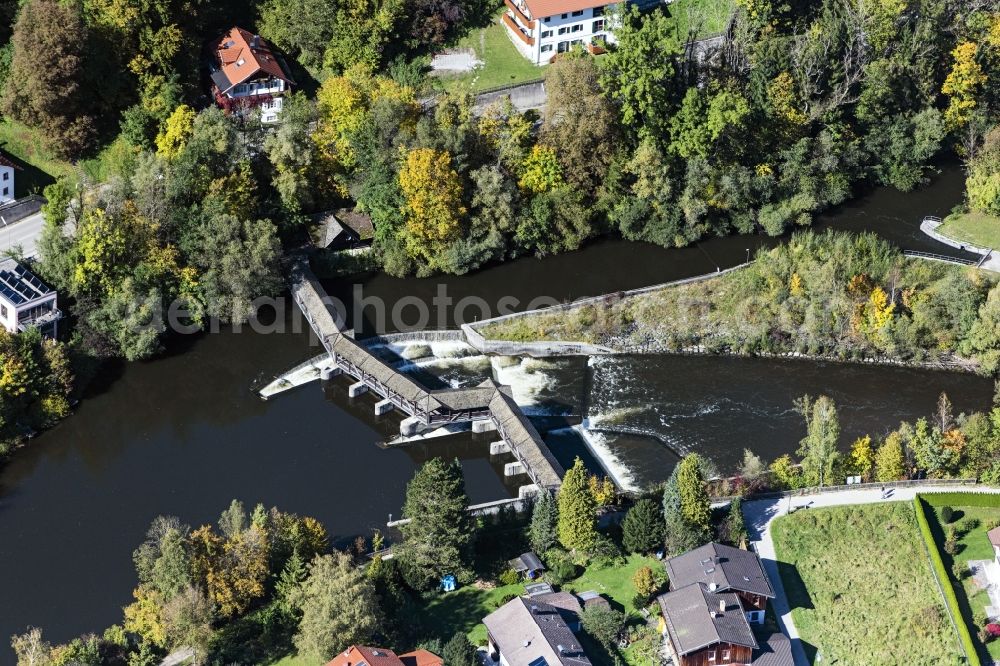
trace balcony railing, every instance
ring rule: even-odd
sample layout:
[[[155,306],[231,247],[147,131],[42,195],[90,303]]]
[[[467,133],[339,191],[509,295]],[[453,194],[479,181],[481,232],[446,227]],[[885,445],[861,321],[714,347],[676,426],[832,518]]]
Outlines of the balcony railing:
[[[517,37],[527,45],[533,47],[535,43],[534,38],[526,34],[522,28],[518,25],[512,16],[508,13],[503,13],[503,20],[508,29],[514,33]]]
[[[524,27],[530,30],[534,30],[536,24],[534,20],[529,19],[517,5],[511,0],[504,0],[506,6],[513,14],[516,19],[519,20]]]
[[[59,309],[55,308],[35,315],[31,315],[18,321],[18,330],[22,332],[32,327],[41,328],[62,318],[62,314]]]

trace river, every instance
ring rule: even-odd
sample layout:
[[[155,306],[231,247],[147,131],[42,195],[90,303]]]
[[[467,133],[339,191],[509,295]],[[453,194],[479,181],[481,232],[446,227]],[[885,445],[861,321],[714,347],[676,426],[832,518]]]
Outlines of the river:
[[[460,457],[472,501],[509,497],[519,484],[503,479],[502,460],[490,460],[483,438],[466,435],[390,450],[376,445],[397,427],[398,417],[375,420],[370,395],[352,403],[340,383],[323,390],[314,384],[263,403],[250,386],[319,351],[306,332],[265,333],[224,331],[172,341],[169,354],[154,361],[111,366],[71,418],[35,439],[0,471],[0,638],[41,625],[48,640],[59,641],[118,622],[136,581],[130,556],[155,514],[172,514],[195,526],[214,520],[233,497],[317,517],[339,543],[383,524],[402,504],[405,484],[422,462],[435,454]],[[791,361],[696,357],[661,357],[504,361],[438,351],[444,357],[417,362],[418,373],[446,385],[464,385],[489,375],[514,385],[516,396],[530,413],[572,415],[627,433],[594,433],[568,427],[550,433],[547,440],[564,465],[579,453],[596,470],[602,463],[621,483],[642,488],[667,476],[679,449],[705,452],[723,469],[733,466],[746,447],[769,459],[794,449],[802,433],[790,401],[803,393],[832,395],[840,407],[845,440],[865,432],[879,433],[930,411],[940,391],[947,390],[959,412],[990,407],[992,383],[978,377],[934,371]],[[371,274],[358,281],[365,297],[396,303],[408,296],[427,303],[443,284],[454,300],[477,295],[491,307],[503,296],[516,298],[521,309],[539,295],[561,300],[631,288],[711,271],[744,261],[747,251],[779,241],[761,237],[716,238],[685,249],[667,249],[615,240],[600,240],[575,253],[538,260],[528,257],[467,276],[425,280],[402,280]],[[919,234],[919,220],[926,214],[945,214],[961,199],[961,173],[950,168],[922,191],[904,194],[879,188],[821,220],[818,226],[876,231],[905,248],[946,253],[950,251]],[[447,307],[431,326],[483,316],[473,307],[460,314]],[[354,286],[329,280],[330,292],[351,299]],[[360,318],[358,327],[371,332],[376,320],[373,308]],[[0,664],[13,656],[3,648]]]

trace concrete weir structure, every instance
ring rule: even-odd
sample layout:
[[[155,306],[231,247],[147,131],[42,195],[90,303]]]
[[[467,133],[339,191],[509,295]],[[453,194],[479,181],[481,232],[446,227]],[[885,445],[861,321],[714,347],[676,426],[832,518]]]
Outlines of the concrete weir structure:
[[[517,460],[505,466],[505,476],[527,475],[531,482],[518,493],[523,497],[539,490],[554,490],[560,487],[563,471],[536,429],[511,396],[510,388],[489,379],[474,387],[458,389],[430,390],[373,355],[367,348],[355,341],[328,305],[327,294],[314,275],[305,256],[296,261],[292,276],[292,296],[326,350],[329,360],[319,372],[323,380],[344,373],[357,380],[349,388],[349,396],[353,398],[369,391],[381,397],[375,408],[376,415],[383,415],[396,408],[408,415],[400,424],[400,434],[407,438],[424,430],[459,423],[471,423],[473,431],[478,433],[496,431],[501,440],[490,445],[491,454],[509,451]]]

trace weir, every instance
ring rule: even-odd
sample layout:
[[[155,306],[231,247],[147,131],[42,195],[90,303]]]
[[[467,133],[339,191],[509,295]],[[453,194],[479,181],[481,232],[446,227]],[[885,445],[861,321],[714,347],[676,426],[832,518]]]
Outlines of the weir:
[[[305,257],[300,257],[292,271],[292,296],[322,344],[332,362],[326,376],[344,372],[358,381],[350,387],[351,398],[369,390],[382,398],[376,408],[383,414],[393,406],[409,416],[401,422],[401,435],[411,436],[420,430],[449,424],[471,422],[475,432],[496,431],[517,460],[509,466],[530,477],[532,485],[542,489],[555,490],[560,486],[563,471],[534,427],[511,396],[510,387],[498,384],[489,379],[474,387],[458,389],[430,390],[375,356],[364,346],[358,343],[328,305],[328,296],[312,272]]]

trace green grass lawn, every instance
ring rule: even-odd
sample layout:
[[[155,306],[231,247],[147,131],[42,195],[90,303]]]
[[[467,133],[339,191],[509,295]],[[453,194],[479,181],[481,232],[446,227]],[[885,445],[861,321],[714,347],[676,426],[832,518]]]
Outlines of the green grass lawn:
[[[978,246],[1000,249],[1000,218],[980,213],[950,214],[944,221],[938,232],[952,239],[962,242],[966,242]]]
[[[907,664],[911,666],[960,663],[961,653],[919,533],[912,505],[906,502],[814,509],[776,519],[772,528],[782,580],[792,608],[793,618],[811,660],[824,664]]]
[[[18,198],[35,193],[40,193],[42,189],[60,176],[72,176],[75,172],[73,165],[53,155],[44,144],[41,133],[18,122],[10,120],[0,121],[0,149],[12,156],[22,169],[15,175],[15,193]]]
[[[472,72],[459,75],[447,75],[437,78],[447,92],[476,92],[490,88],[524,82],[544,77],[544,68],[534,65],[520,54],[508,36],[498,13],[487,27],[472,30],[456,44],[454,48],[472,48],[483,64]]]
[[[971,560],[989,560],[994,558],[993,549],[986,535],[988,524],[992,521],[1000,520],[1000,508],[953,506],[954,513],[951,524],[955,526],[958,545],[958,550],[953,556],[944,552],[945,529],[941,514],[942,507],[931,507],[934,514],[928,513],[929,522],[945,566],[949,571],[954,561],[965,563]],[[951,577],[946,582],[953,585],[963,616],[983,663],[989,663],[989,660],[1000,660],[1000,641],[994,640],[984,646],[978,638],[978,629],[973,618],[973,610],[984,610],[990,603],[989,597],[985,590],[978,588],[971,576],[959,582]],[[970,529],[969,520],[978,521],[978,526]]]

